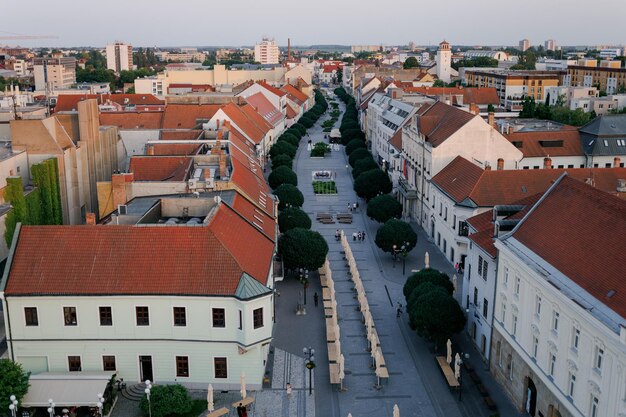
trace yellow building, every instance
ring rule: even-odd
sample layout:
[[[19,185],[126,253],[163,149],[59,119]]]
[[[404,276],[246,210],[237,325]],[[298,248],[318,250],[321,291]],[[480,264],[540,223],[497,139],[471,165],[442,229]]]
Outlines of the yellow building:
[[[626,68],[621,68],[621,61],[617,60],[613,61],[605,60],[601,61],[599,67],[596,60],[579,60],[577,65],[569,66],[566,74],[563,78],[563,85],[578,87],[597,87],[600,91],[604,91],[608,94],[614,94],[622,91],[626,91]]]
[[[560,71],[521,71],[479,69],[465,71],[466,84],[469,86],[480,87],[492,87],[496,89],[500,98],[500,104],[508,110],[513,111],[521,110],[524,97],[533,97],[536,102],[544,102],[546,97],[545,94],[547,87],[555,87],[559,85],[559,80],[565,74]]]

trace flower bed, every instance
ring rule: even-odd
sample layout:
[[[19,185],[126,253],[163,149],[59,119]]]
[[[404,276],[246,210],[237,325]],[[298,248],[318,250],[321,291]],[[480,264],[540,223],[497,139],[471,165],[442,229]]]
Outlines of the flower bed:
[[[335,181],[313,181],[312,186],[313,184],[314,193],[317,194],[337,194],[337,190]]]

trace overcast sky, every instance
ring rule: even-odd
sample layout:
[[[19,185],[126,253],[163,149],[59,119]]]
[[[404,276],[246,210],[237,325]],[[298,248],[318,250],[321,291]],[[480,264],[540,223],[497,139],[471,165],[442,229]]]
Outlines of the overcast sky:
[[[626,0],[594,0],[590,3],[582,0],[460,0],[434,1],[404,0],[377,1],[369,0],[316,0],[312,1],[284,0],[120,0],[92,1],[58,0],[52,1],[36,0],[29,2],[28,11],[21,0],[0,1],[3,17],[0,27],[0,37],[11,32],[26,35],[56,35],[60,39],[7,41],[0,39],[0,44],[7,43],[29,46],[102,46],[111,41],[120,40],[139,46],[157,46],[252,45],[264,36],[274,37],[280,45],[286,45],[288,36],[294,45],[329,44],[406,44],[412,40],[418,45],[435,44],[445,39],[455,45],[516,45],[520,39],[528,38],[533,45],[543,44],[546,39],[555,39],[559,45],[621,44],[626,42],[626,33],[623,29],[626,12]]]

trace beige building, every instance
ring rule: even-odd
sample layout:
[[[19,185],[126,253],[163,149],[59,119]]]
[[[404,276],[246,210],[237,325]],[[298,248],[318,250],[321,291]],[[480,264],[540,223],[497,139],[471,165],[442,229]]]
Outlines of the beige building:
[[[35,89],[39,91],[52,90],[71,87],[76,81],[76,59],[72,57],[63,57],[57,58],[45,57],[43,58],[35,58],[33,70],[35,81]]]
[[[605,60],[601,61],[599,67],[596,60],[579,60],[577,65],[569,66],[566,74],[563,74],[562,84],[567,86],[584,87],[597,87],[600,91],[604,91],[608,94],[614,94],[620,92],[626,92],[626,68],[621,68],[621,61],[617,60],[615,61]]]
[[[99,123],[97,100],[86,100],[78,103],[78,113],[57,115],[40,120],[16,120],[11,122],[12,141],[15,151],[27,151],[29,167],[48,158],[58,159],[60,190],[64,224],[82,224],[85,220],[86,213],[98,211],[96,182],[110,180],[112,173],[121,168],[121,164],[125,159],[125,153],[116,127],[101,127]]]
[[[112,70],[118,74],[122,71],[133,70],[133,58],[132,45],[120,42],[116,42],[106,46],[107,69]]]
[[[278,64],[280,59],[280,53],[279,48],[274,39],[264,38],[261,42],[255,45],[254,52],[255,61],[264,64]]]
[[[519,48],[523,53],[531,47],[530,41],[527,39],[521,39],[523,40],[519,41]]]

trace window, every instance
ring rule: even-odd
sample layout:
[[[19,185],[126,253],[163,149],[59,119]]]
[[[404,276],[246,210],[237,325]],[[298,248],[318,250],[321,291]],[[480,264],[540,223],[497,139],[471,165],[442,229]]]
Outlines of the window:
[[[443,241],[443,250],[442,250],[444,254],[447,252],[447,242],[445,238]]]
[[[576,377],[576,375],[574,373],[570,372],[569,374],[567,392],[569,397],[573,398],[575,389]]]
[[[515,295],[519,296],[520,290],[520,281],[521,281],[519,277],[516,277],[515,288]]]
[[[477,287],[474,287],[474,296],[473,303],[476,307],[477,304],[478,298],[478,291]]]
[[[560,313],[556,311],[553,311],[552,324],[552,329],[554,332],[558,332],[558,328],[559,322]]]
[[[482,256],[479,255],[478,260],[478,275],[481,276],[483,275],[483,260]]]
[[[136,325],[139,326],[148,326],[149,324],[149,311],[147,306],[136,306]]]
[[[184,307],[173,307],[174,325],[174,326],[178,326],[182,327],[186,326],[186,308]]]
[[[456,215],[453,215],[452,230],[456,229],[457,217]]]
[[[541,300],[542,302],[541,296],[537,295],[536,294],[535,312],[535,316],[536,314],[537,318],[540,318],[541,314]]]
[[[503,300],[501,307],[501,322],[503,323],[505,322],[506,314],[506,304]]]
[[[550,353],[549,360],[549,374],[551,377],[555,377],[554,376],[556,361],[556,357],[555,353]]]
[[[458,235],[461,236],[468,236],[469,232],[469,228],[467,222],[463,220],[462,220],[458,222],[459,227],[458,231]]]
[[[483,259],[482,276],[485,281],[487,280],[488,268],[488,263],[487,261]]]
[[[444,221],[447,221],[448,213],[448,208],[446,205],[444,212]]]
[[[512,336],[515,337],[516,335],[517,326],[518,318],[516,313],[513,313],[512,316]]]
[[[68,356],[68,370],[71,372],[77,372],[81,371],[81,360],[80,356]]]
[[[485,297],[484,299],[483,304],[483,317],[486,318],[487,318],[488,310],[488,301]]]
[[[508,279],[509,271],[508,267],[505,267],[504,270],[504,279],[503,283],[505,287],[508,285]]]
[[[103,361],[103,371],[116,371],[116,360],[115,356],[106,355],[102,357]]]
[[[221,308],[213,308],[212,311],[212,315],[213,327],[222,328],[226,327],[225,326],[225,309]]]
[[[223,357],[217,357],[215,358],[214,359],[214,366],[215,378],[227,378],[227,358]]]
[[[532,356],[535,360],[537,357],[538,351],[538,347],[539,341],[537,336],[533,336],[533,339]]]
[[[240,310],[238,311],[239,315],[239,324],[238,329],[241,330],[243,329],[243,317],[242,310]]]
[[[38,326],[38,317],[37,308],[35,307],[26,307],[24,308],[25,318],[25,322],[26,326]]]
[[[596,371],[600,373],[602,369],[603,363],[603,359],[604,351],[602,347],[596,346],[595,350],[594,367]]]
[[[254,310],[253,311],[253,323],[254,329],[260,328],[263,327],[263,308],[259,308]]]
[[[63,307],[64,317],[64,322],[65,326],[77,326],[77,318],[76,307]]]
[[[440,206],[439,215],[442,216],[443,210],[443,205],[440,201]]]
[[[112,308],[109,306],[100,306],[99,309],[99,313],[100,325],[103,326],[112,326]]]
[[[580,339],[580,330],[575,327],[573,327],[572,332],[572,340],[571,344],[572,349],[577,350],[578,350],[579,343]]]
[[[595,396],[592,393],[591,398],[590,413],[590,417],[599,417],[599,399]]]
[[[189,377],[189,364],[188,357],[186,356],[176,356],[176,376],[179,377]]]

